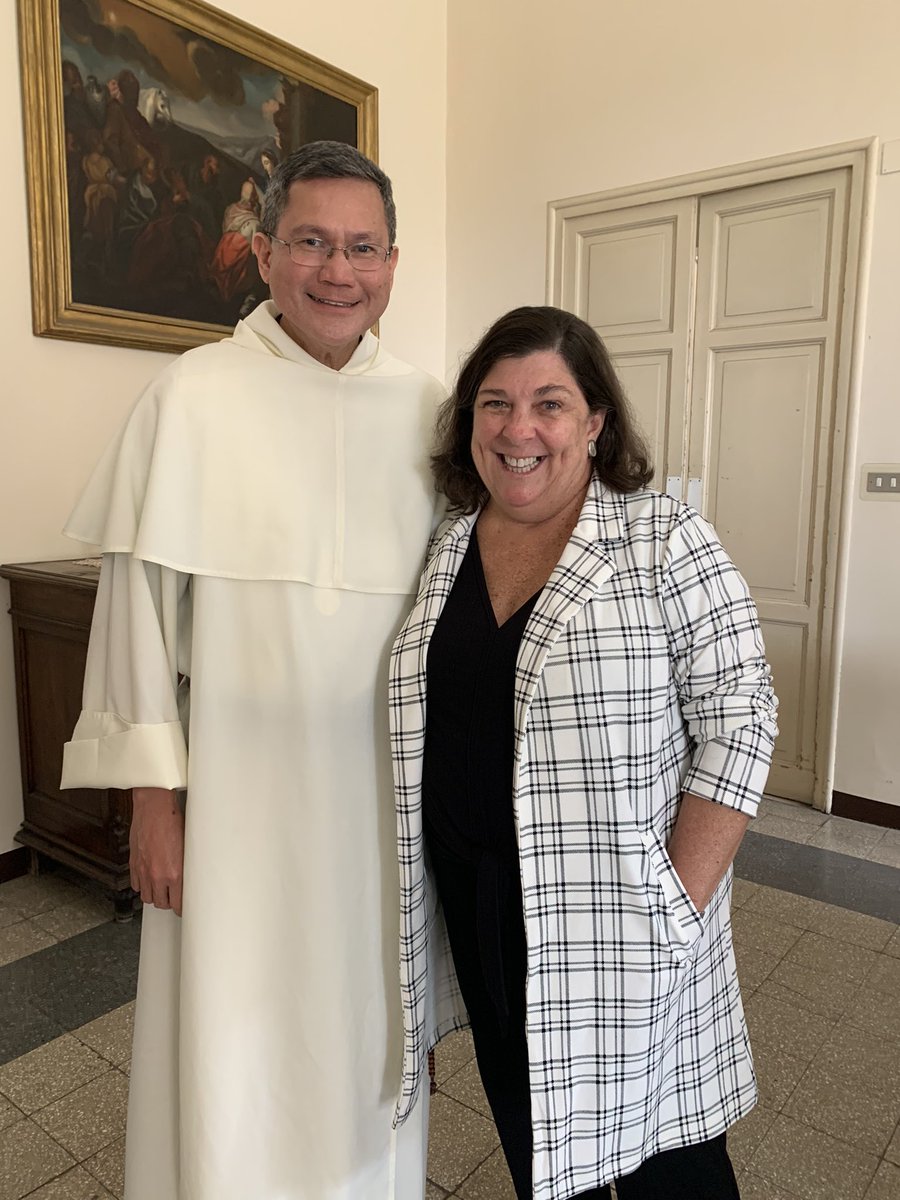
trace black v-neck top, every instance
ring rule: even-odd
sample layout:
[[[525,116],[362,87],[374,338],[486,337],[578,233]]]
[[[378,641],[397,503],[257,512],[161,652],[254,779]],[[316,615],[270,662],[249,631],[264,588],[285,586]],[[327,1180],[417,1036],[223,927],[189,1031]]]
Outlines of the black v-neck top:
[[[506,925],[507,905],[520,894],[517,843],[512,802],[514,747],[514,701],[515,667],[521,638],[539,594],[532,595],[504,624],[498,626],[489,597],[478,546],[477,530],[473,530],[464,560],[431,639],[427,659],[426,733],[423,772],[423,815],[426,843],[436,871],[452,945],[464,932],[454,927],[453,893],[469,879],[475,890],[476,932],[484,981],[501,1017],[506,1012],[499,930]]]

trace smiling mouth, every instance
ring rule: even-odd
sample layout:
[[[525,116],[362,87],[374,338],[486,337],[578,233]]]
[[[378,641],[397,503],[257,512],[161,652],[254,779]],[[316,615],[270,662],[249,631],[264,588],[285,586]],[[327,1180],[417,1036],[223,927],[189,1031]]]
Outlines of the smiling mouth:
[[[340,301],[316,296],[311,293],[307,293],[310,299],[317,303],[325,306],[344,309],[348,309],[356,306],[359,302],[358,300],[354,301]]]
[[[544,456],[535,456],[523,458],[518,458],[500,454],[502,455],[498,455],[506,469],[510,470],[514,473],[523,474],[529,473],[535,469],[543,460]]]

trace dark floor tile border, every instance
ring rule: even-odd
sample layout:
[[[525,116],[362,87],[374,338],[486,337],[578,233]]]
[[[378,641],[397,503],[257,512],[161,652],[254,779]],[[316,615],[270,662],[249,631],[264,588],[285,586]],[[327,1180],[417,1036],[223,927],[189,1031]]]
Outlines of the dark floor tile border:
[[[141,924],[139,919],[126,923],[109,922],[0,968],[0,1065],[131,1001],[135,997]],[[734,865],[737,877],[900,923],[900,870],[895,868],[749,831],[745,836]]]
[[[125,923],[108,922],[8,964],[0,968],[0,1065],[135,999],[140,933],[140,920]]]
[[[890,804],[835,790],[832,795],[832,811],[834,815],[893,829],[900,829],[900,805]]]
[[[900,869],[831,851],[752,832],[746,833],[735,861],[735,874],[741,878],[900,924]]]

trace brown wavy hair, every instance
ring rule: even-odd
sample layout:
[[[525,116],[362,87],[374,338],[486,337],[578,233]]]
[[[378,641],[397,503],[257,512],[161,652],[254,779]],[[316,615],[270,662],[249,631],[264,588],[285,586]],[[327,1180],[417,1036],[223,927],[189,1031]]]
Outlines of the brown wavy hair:
[[[488,330],[464,362],[454,390],[438,412],[431,465],[437,489],[447,497],[452,509],[471,514],[489,498],[470,453],[475,399],[487,372],[502,358],[520,358],[539,351],[554,351],[563,359],[585,397],[590,411],[606,410],[604,425],[596,440],[596,456],[591,463],[601,481],[614,492],[631,493],[647,485],[653,473],[649,452],[603,343],[593,328],[576,316],[552,306],[518,307],[498,319]]]

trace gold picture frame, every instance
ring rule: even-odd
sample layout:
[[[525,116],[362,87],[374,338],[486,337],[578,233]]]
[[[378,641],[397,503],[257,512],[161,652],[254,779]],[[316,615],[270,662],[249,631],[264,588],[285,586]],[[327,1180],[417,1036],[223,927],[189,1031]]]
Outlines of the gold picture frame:
[[[175,352],[227,336],[246,307],[262,299],[248,243],[269,172],[281,156],[320,136],[351,142],[371,158],[377,157],[377,88],[198,0],[18,0],[31,249],[33,329],[40,336]]]

